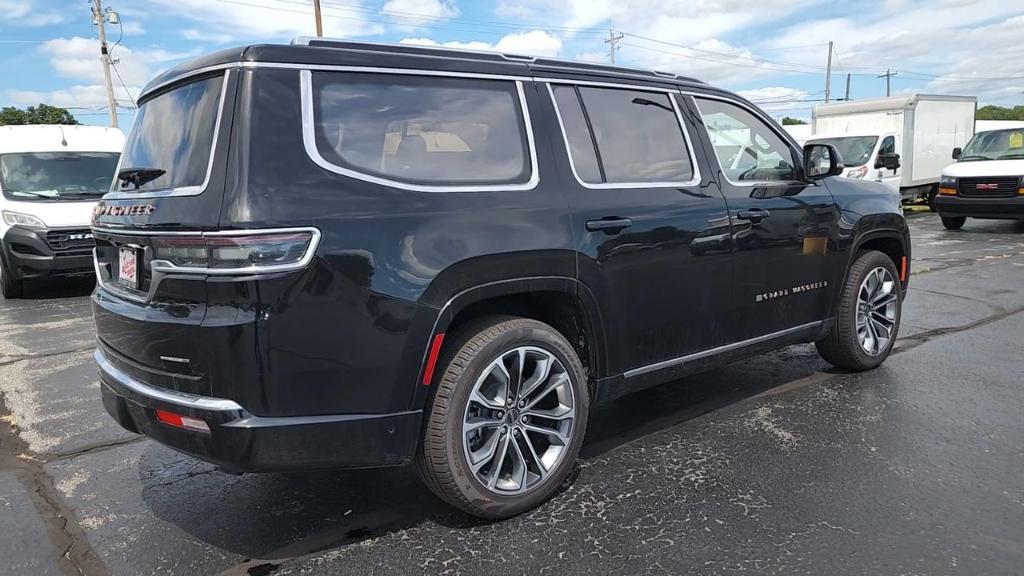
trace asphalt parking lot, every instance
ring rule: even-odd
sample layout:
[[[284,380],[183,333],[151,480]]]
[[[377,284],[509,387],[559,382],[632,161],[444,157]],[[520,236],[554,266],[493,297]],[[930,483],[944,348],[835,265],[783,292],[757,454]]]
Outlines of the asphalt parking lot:
[[[1019,574],[1024,568],[1024,292],[1024,224],[970,220],[962,232],[946,232],[933,214],[911,216],[915,260],[899,343],[888,363],[868,374],[845,374],[827,367],[811,346],[796,346],[621,399],[593,414],[576,477],[551,501],[535,511],[505,522],[487,523],[453,512],[430,495],[409,469],[232,476],[119,429],[103,410],[91,355],[93,332],[88,300],[91,284],[37,287],[23,300],[0,303],[0,573],[19,574],[552,574]]]

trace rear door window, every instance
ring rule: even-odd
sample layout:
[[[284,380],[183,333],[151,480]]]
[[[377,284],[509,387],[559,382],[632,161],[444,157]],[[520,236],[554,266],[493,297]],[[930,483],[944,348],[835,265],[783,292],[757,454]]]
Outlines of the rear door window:
[[[530,181],[532,173],[526,129],[517,86],[513,81],[350,73],[314,72],[312,76],[313,122],[316,150],[325,161],[357,177],[361,174],[396,182],[427,186],[524,184]]]
[[[188,188],[195,187],[199,192],[207,179],[218,117],[222,104],[224,76],[220,75],[192,82],[172,89],[142,103],[138,111],[133,128],[127,139],[119,173],[125,175],[127,170],[146,170],[141,178],[128,180],[119,179],[115,190],[128,192]]]
[[[684,133],[669,95],[659,92],[579,86],[554,86],[552,90],[565,132],[566,143],[579,178],[586,183],[626,184],[687,183],[694,179],[694,170]]]

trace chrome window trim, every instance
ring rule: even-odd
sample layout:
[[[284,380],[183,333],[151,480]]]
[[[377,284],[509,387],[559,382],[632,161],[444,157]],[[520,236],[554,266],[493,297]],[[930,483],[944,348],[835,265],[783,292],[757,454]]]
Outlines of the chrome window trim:
[[[701,122],[710,142],[711,135],[704,120],[704,115],[696,99],[701,98],[716,100],[734,105],[749,112],[761,121],[785,143],[791,144],[789,137],[783,135],[773,127],[771,122],[764,113],[733,98],[711,94],[680,90],[681,94],[690,96],[696,109],[701,118]],[[734,181],[730,179],[721,164],[712,144],[712,154],[724,178],[732,185],[738,187],[753,187],[771,185],[778,186],[782,185],[803,184],[808,184],[799,179],[786,180]],[[793,146],[787,146],[792,154]],[[794,170],[799,170],[799,166],[794,166]]]
[[[577,182],[582,186],[589,189],[626,189],[691,187],[700,185],[701,180],[700,167],[695,156],[693,145],[684,121],[677,101],[672,92],[667,94],[672,103],[676,118],[683,135],[691,165],[693,174],[690,180],[682,182],[623,182],[591,183],[583,181],[577,171],[573,158],[563,120],[554,95],[551,81],[547,82],[546,87],[553,106],[555,110],[564,145],[569,161],[571,170]],[[636,91],[645,91],[643,87],[629,87],[628,89]],[[613,87],[621,89],[623,85],[617,85]],[[645,90],[660,92],[660,90]],[[599,154],[599,151],[595,150],[595,154]],[[567,82],[573,84],[576,82]]]
[[[624,373],[625,379],[676,366],[697,360],[761,343],[796,333],[801,331],[819,327],[823,324],[823,321],[816,321],[742,341],[713,348],[671,359],[632,369]]]
[[[206,172],[202,183],[198,185],[136,192],[128,192],[113,190],[103,195],[102,200],[132,199],[160,198],[188,196],[195,196],[204,192],[209,184],[212,174],[220,131],[225,105],[227,88],[230,80],[230,70],[225,70],[222,80],[221,92],[214,126]],[[116,175],[120,173],[124,156],[123,150],[115,171],[115,177],[112,187],[118,183]],[[138,128],[138,115],[125,142],[129,141]]]
[[[456,185],[436,184],[413,184],[364,173],[337,165],[322,157],[318,149],[316,143],[312,79],[312,71],[320,69],[315,67],[305,67],[300,70],[303,145],[307,154],[312,161],[323,169],[345,176],[384,186],[419,192],[464,192],[524,191],[534,189],[540,181],[534,134],[522,80],[514,80],[525,127],[530,167],[530,177],[526,182],[511,184],[460,184]],[[403,74],[402,70],[358,68],[354,71],[364,72],[377,72],[389,74]],[[429,71],[431,76],[467,77],[456,73]],[[508,80],[499,76],[483,76],[488,79]],[[352,71],[350,67],[344,67],[348,71]]]
[[[619,82],[614,82],[583,80],[542,76],[536,76],[533,80],[550,84],[567,84],[583,86],[602,87],[664,93],[671,94],[680,92],[678,87],[649,86],[641,84],[635,84]],[[649,81],[657,81],[657,78],[643,78]]]

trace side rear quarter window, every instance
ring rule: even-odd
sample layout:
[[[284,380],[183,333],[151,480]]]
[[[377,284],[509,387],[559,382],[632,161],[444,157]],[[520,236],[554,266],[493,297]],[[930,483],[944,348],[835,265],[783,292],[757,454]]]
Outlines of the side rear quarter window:
[[[551,88],[565,133],[565,139],[574,168],[581,181],[592,184],[628,184],[659,183],[686,184],[694,179],[695,173],[685,135],[672,101],[667,93],[624,89],[558,85]]]
[[[311,86],[316,151],[330,164],[345,170],[397,182],[428,186],[525,184],[531,179],[532,170],[523,113],[516,83],[511,81],[335,72],[313,72]]]

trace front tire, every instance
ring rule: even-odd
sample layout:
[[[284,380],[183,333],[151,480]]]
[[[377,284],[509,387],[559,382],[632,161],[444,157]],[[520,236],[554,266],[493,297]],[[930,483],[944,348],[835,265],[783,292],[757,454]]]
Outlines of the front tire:
[[[961,216],[959,217],[950,217],[940,216],[943,225],[946,229],[953,230],[960,230],[964,225],[966,221],[966,217]]]
[[[828,335],[815,343],[820,354],[827,362],[837,367],[857,371],[870,370],[880,365],[887,358],[897,337],[901,316],[901,298],[902,290],[896,266],[886,254],[878,251],[865,251],[858,256],[849,270],[845,284],[842,288],[836,313]]]
[[[15,299],[23,297],[24,293],[24,285],[23,281],[15,279],[9,271],[5,267],[2,256],[0,258],[0,291],[5,299]]]
[[[417,457],[418,471],[426,484],[439,498],[475,516],[497,519],[510,517],[533,508],[548,499],[572,472],[586,429],[589,400],[586,375],[575,350],[564,337],[548,325],[526,318],[492,317],[475,322],[459,332],[447,347],[439,366],[444,368],[436,383],[427,412],[424,438]]]

